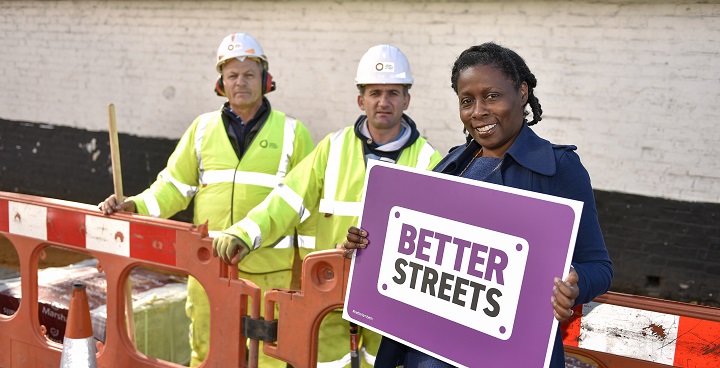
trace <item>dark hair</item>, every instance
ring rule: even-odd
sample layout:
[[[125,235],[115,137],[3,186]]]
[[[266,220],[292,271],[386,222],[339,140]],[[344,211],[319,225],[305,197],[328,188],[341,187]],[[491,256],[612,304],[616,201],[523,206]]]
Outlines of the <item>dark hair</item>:
[[[538,99],[534,94],[534,89],[537,84],[536,78],[523,59],[516,52],[492,42],[488,42],[480,45],[473,46],[462,52],[453,65],[451,77],[451,86],[457,95],[458,89],[458,80],[460,72],[471,67],[488,65],[496,68],[502,72],[518,89],[521,86],[522,82],[526,82],[528,86],[528,98],[526,104],[529,104],[533,115],[533,120],[529,121],[527,125],[533,125],[542,120],[542,110]],[[528,112],[524,110],[524,115],[527,116]]]

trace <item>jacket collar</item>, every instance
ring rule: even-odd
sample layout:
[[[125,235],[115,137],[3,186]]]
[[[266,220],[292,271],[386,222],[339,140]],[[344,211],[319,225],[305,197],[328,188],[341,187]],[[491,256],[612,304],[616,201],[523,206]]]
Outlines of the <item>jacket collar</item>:
[[[368,146],[371,150],[377,150],[379,146],[373,141],[369,135],[364,133],[367,129],[367,115],[360,115],[354,124],[354,132],[356,136]],[[412,146],[420,136],[420,134],[416,127],[416,123],[407,115],[403,113],[402,118],[402,123],[410,130],[405,134],[409,134],[409,138],[404,143],[401,147],[394,149],[396,151]]]
[[[530,170],[542,175],[551,176],[556,173],[556,163],[552,144],[548,141],[538,136],[525,122],[516,140],[508,150],[505,155],[511,157],[520,165]]]

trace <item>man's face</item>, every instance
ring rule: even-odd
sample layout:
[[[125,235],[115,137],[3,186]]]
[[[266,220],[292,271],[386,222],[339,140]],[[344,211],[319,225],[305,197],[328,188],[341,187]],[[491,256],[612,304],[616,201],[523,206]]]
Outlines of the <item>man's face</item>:
[[[408,108],[410,100],[410,95],[405,93],[405,86],[398,84],[375,84],[366,86],[363,94],[358,96],[358,104],[361,110],[365,111],[368,119],[369,130],[385,130],[398,129],[402,117],[403,111]]]
[[[226,62],[222,67],[222,74],[224,89],[231,106],[236,113],[243,111],[252,109],[260,106],[262,99],[262,68],[259,62],[250,58],[246,58],[242,61],[234,58]]]

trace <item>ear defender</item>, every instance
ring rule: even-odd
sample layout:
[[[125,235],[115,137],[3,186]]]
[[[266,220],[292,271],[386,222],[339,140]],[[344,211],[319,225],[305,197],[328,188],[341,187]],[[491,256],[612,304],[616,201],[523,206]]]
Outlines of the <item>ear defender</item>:
[[[224,89],[223,79],[221,75],[217,80],[215,84],[214,92],[215,92],[217,96],[226,97],[226,95]]]
[[[276,85],[274,81],[273,80],[272,76],[267,70],[263,69],[262,77],[263,83],[262,93],[265,94],[273,91],[276,90]]]
[[[276,90],[276,84],[273,80],[272,75],[265,70],[263,70],[262,75],[262,93],[263,95],[270,92]],[[222,76],[219,76],[215,84],[214,92],[219,96],[223,97],[227,97],[227,96],[224,90],[224,85]]]

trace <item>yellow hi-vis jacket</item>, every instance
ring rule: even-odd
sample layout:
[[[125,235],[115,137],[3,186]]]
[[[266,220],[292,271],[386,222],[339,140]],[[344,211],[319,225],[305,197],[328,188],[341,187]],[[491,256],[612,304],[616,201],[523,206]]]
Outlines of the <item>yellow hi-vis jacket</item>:
[[[222,110],[202,114],[193,122],[181,139],[168,161],[167,167],[159,174],[156,181],[146,190],[132,199],[135,203],[138,213],[158,217],[167,218],[186,208],[194,197],[194,211],[193,222],[197,225],[207,222],[212,236],[231,225],[231,210],[234,221],[241,219],[253,208],[264,200],[272,190],[313,148],[313,142],[308,129],[299,121],[276,110],[271,110],[268,117],[240,160],[232,146],[222,119]],[[245,258],[239,265],[239,269],[251,273],[263,273],[292,268],[293,229],[288,230],[274,238],[272,246]]]
[[[312,251],[330,249],[345,241],[348,227],[357,225],[366,170],[363,142],[355,135],[353,126],[349,126],[324,138],[307,158],[300,163],[259,206],[253,209],[246,218],[223,232],[238,236],[250,246],[252,250],[249,255],[268,246],[270,241],[302,221],[316,221],[316,238],[308,240],[299,235],[299,247],[303,257]],[[403,149],[396,163],[402,165],[431,170],[441,159],[441,155],[421,136],[412,145]]]

